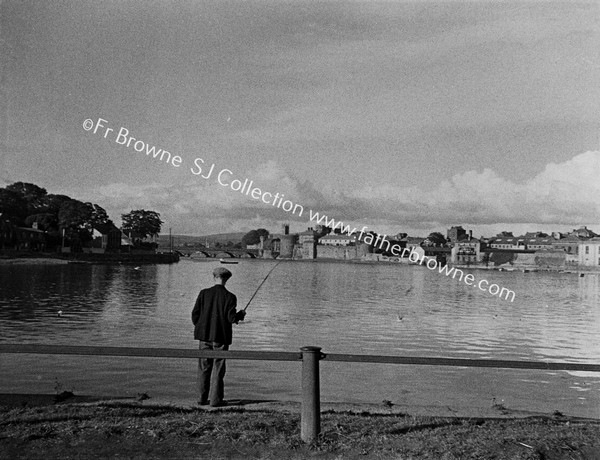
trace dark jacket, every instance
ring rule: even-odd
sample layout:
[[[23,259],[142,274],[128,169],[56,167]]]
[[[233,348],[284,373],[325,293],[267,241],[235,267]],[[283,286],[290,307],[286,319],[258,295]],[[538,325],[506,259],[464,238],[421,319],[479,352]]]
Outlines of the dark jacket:
[[[232,343],[232,323],[237,322],[238,318],[236,310],[237,300],[235,295],[230,292],[222,285],[217,284],[212,287],[207,289],[201,290],[198,296],[192,312],[192,321],[195,327],[194,334],[194,339],[209,342],[216,342],[229,345]]]

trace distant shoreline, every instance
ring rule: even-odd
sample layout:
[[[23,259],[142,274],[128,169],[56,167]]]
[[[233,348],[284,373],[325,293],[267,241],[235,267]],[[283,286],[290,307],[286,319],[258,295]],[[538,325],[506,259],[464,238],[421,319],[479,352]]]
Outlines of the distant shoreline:
[[[123,259],[122,261],[115,260],[71,259],[67,259],[49,255],[38,257],[31,257],[26,255],[14,256],[0,255],[0,266],[11,265],[63,265],[77,263],[87,264],[108,263],[149,263],[148,261]],[[600,275],[600,270],[595,267],[569,267],[568,269],[554,268],[494,266],[464,265],[453,265],[456,269],[465,270],[483,270],[532,273],[537,272],[547,272],[577,275],[587,274],[594,275]],[[348,263],[370,265],[380,264],[391,265],[402,265],[411,266],[419,264],[405,264],[387,260],[359,259],[343,259],[327,258],[305,259],[287,259],[237,258],[233,260],[285,261],[309,263]],[[213,258],[205,258],[181,257],[180,261],[209,262],[219,262],[221,259]]]
[[[0,258],[0,265],[64,265],[69,263],[69,260],[55,258],[45,257],[30,258],[26,257],[22,257],[18,258]]]
[[[68,253],[64,254],[54,253],[0,253],[0,265],[52,265],[75,264],[134,264],[138,265],[147,264],[152,264],[175,263],[181,259],[177,253],[152,253],[148,252],[116,253]]]

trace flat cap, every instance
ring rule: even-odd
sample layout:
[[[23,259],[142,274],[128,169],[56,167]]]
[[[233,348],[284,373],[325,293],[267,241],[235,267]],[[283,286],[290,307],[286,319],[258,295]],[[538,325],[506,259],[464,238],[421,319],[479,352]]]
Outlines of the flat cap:
[[[213,270],[213,276],[218,276],[222,278],[227,279],[231,277],[233,273],[229,270],[225,268],[221,267],[218,267]]]

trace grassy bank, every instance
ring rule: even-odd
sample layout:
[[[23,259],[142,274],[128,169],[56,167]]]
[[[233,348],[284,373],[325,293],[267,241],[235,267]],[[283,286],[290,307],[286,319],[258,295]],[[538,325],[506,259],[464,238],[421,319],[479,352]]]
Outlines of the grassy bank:
[[[318,441],[310,445],[302,444],[299,434],[299,415],[295,412],[233,408],[214,410],[176,408],[168,406],[149,406],[136,403],[104,404],[89,405],[70,404],[27,408],[3,408],[0,417],[0,458],[105,458],[109,457],[148,458],[255,458],[290,459],[308,458],[331,459],[338,458],[471,459],[589,459],[600,458],[600,424],[588,421],[576,421],[558,417],[551,418],[499,419],[416,417],[401,414],[327,413],[322,414],[322,433]]]

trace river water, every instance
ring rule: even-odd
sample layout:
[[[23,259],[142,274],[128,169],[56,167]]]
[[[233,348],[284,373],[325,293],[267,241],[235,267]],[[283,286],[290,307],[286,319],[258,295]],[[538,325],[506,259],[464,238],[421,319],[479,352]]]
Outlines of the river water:
[[[516,292],[514,302],[498,298],[424,267],[382,264],[283,261],[272,273],[250,305],[245,323],[234,327],[234,350],[298,351],[304,345],[321,346],[324,352],[411,356],[477,358],[600,363],[600,277],[569,274],[473,271],[474,276]],[[198,290],[212,284],[211,272],[219,262],[184,260],[177,264],[134,267],[125,265],[0,265],[0,342],[5,343],[29,343],[74,345],[196,348],[190,315]],[[600,374],[588,373],[322,362],[321,369],[321,401],[378,403],[387,399],[401,405],[481,410],[498,403],[510,409],[551,413],[556,410],[571,415],[600,418]],[[68,389],[78,394],[128,396],[143,392],[178,402],[195,400],[195,360],[4,354],[0,356],[0,393],[51,393]],[[226,378],[226,397],[261,400],[300,400],[300,363],[229,360]],[[227,287],[238,296],[238,303],[243,307],[275,262],[258,260],[240,260]]]

